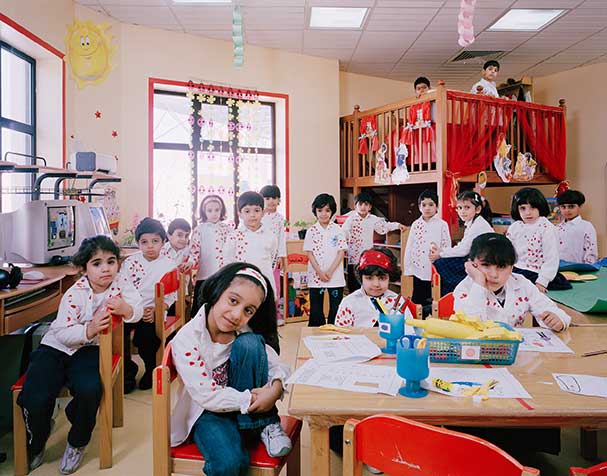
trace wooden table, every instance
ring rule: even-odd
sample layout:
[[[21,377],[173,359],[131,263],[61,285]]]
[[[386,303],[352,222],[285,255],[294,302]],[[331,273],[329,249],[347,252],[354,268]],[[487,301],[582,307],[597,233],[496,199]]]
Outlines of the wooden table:
[[[467,398],[453,398],[431,392],[427,397],[420,399],[409,399],[398,395],[394,397],[378,394],[368,394],[328,389],[303,385],[294,385],[290,393],[289,414],[306,420],[310,426],[311,440],[312,474],[329,475],[329,426],[344,424],[348,418],[361,418],[379,413],[399,415],[431,424],[442,425],[510,427],[561,427],[570,426],[607,427],[607,398],[581,396],[561,391],[552,376],[553,372],[589,374],[607,377],[607,355],[584,358],[578,356],[585,351],[605,348],[607,330],[599,327],[574,327],[560,334],[561,339],[573,349],[576,354],[545,354],[533,352],[519,352],[515,364],[507,367],[531,395],[533,399],[493,399],[477,403]],[[302,365],[311,355],[300,339],[297,357],[297,366]],[[378,365],[395,365],[394,356],[383,355],[371,362]],[[384,342],[378,337],[376,329],[366,329],[360,331],[377,343]],[[302,328],[302,337],[320,333],[316,328]]]

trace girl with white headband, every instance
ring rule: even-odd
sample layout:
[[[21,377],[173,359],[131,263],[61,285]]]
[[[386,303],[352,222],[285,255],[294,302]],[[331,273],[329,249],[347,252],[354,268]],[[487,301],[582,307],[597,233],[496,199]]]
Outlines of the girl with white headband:
[[[183,385],[178,389],[176,405],[171,416],[171,446],[178,446],[190,435],[205,459],[204,473],[208,476],[246,475],[249,463],[249,456],[244,444],[246,433],[253,433],[260,436],[270,456],[279,457],[286,455],[291,449],[291,441],[282,429],[275,403],[282,395],[290,371],[289,366],[280,362],[274,293],[268,279],[254,265],[238,262],[227,265],[205,280],[202,290],[204,304],[193,319],[180,330],[171,342],[173,359]]]

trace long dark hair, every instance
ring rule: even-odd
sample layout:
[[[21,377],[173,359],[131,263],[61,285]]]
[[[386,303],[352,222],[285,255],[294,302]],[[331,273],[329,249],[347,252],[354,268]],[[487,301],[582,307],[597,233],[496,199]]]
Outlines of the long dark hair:
[[[491,226],[492,220],[492,211],[488,201],[485,197],[483,197],[478,193],[474,191],[469,190],[460,193],[457,197],[457,201],[468,201],[476,207],[481,207],[480,212],[474,217],[473,222],[480,214]]]
[[[236,277],[250,281],[263,289],[260,283],[254,278],[245,274],[236,274],[242,270],[248,268],[255,270],[262,276],[265,281],[267,292],[264,300],[250,320],[249,319],[248,325],[254,333],[262,336],[267,344],[271,346],[277,353],[280,353],[278,337],[275,299],[273,290],[270,282],[266,276],[262,274],[258,267],[252,264],[240,262],[236,262],[225,266],[206,279],[201,291],[207,317],[210,310],[217,302]]]

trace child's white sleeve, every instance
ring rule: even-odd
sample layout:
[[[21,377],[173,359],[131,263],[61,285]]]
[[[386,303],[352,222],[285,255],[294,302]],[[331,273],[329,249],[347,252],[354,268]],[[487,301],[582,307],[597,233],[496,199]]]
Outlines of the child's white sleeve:
[[[201,240],[201,233],[198,227],[193,230],[192,242],[190,246],[190,251],[188,261],[192,266],[194,268],[198,268],[200,262]],[[200,276],[203,276],[199,269]]]
[[[558,240],[556,230],[552,224],[549,223],[543,234],[542,241],[542,252],[544,256],[544,262],[540,269],[536,283],[546,287],[555,277],[558,271],[559,265],[559,259]]]
[[[415,221],[410,228],[405,248],[405,252],[403,266],[403,274],[409,276],[413,274],[412,263],[412,249],[414,241],[414,233]]]
[[[249,390],[240,392],[231,387],[217,385],[213,378],[213,369],[207,368],[200,348],[201,344],[196,338],[195,326],[191,324],[196,321],[191,321],[180,330],[172,341],[172,356],[178,373],[183,382],[185,387],[191,398],[205,410],[216,412],[228,412],[239,411],[243,414],[247,414],[251,401],[251,394]]]
[[[451,238],[449,229],[448,224],[444,221],[442,221],[441,226],[441,236],[440,249],[447,249],[451,248]]]
[[[94,339],[87,339],[87,327],[90,321],[80,322],[83,317],[83,313],[85,309],[85,303],[82,298],[88,299],[88,293],[74,292],[70,289],[64,295],[61,300],[56,319],[52,322],[51,327],[55,338],[63,345],[71,349],[75,349],[90,342]]]
[[[225,245],[223,255],[223,265],[226,265],[235,262],[236,246],[236,237],[237,229],[228,234]]]
[[[564,311],[560,308],[546,295],[537,289],[537,287],[527,280],[520,280],[529,299],[529,309],[531,313],[537,320],[541,327],[548,327],[538,316],[544,312],[551,312],[557,315],[561,320],[566,328],[571,324],[571,317]]]
[[[349,307],[348,303],[349,299],[346,297],[341,302],[336,313],[335,324],[338,327],[350,327],[354,325],[354,314],[353,310]]]
[[[347,218],[342,226],[342,230],[347,241],[349,241],[349,238],[352,225],[353,221],[353,219],[351,216]]]
[[[596,231],[593,225],[589,221],[584,234],[583,253],[583,262],[591,264],[595,263],[598,259],[598,255],[597,236]]]
[[[130,305],[133,311],[133,315],[129,318],[123,318],[124,322],[129,323],[139,322],[143,315],[143,300],[140,294],[130,281],[122,278],[120,282],[120,287],[122,299],[129,305]]]
[[[379,234],[385,235],[390,231],[396,230],[400,228],[400,223],[396,222],[389,222],[382,218],[377,217],[373,227],[375,232]]]
[[[308,230],[305,235],[303,246],[303,251],[312,251],[313,249],[313,242],[312,233],[313,235],[312,229],[308,229]]]
[[[487,306],[487,289],[470,279],[467,278],[460,282],[453,292],[454,298],[454,311],[461,311],[471,316],[477,316],[483,321],[488,319]]]
[[[270,383],[275,380],[280,380],[280,381],[284,390],[286,387],[285,383],[291,373],[290,367],[285,363],[280,361],[279,357],[275,350],[270,346],[266,344],[265,346],[268,359],[268,364],[269,368],[268,373],[268,382]]]

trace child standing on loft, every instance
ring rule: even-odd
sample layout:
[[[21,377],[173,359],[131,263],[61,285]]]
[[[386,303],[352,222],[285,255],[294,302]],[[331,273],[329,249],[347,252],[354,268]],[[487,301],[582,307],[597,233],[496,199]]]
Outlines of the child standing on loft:
[[[498,75],[500,68],[499,62],[495,60],[490,60],[485,62],[483,66],[482,76],[480,80],[472,86],[470,92],[476,94],[478,86],[482,87],[481,94],[497,98],[500,98],[495,81]]]

